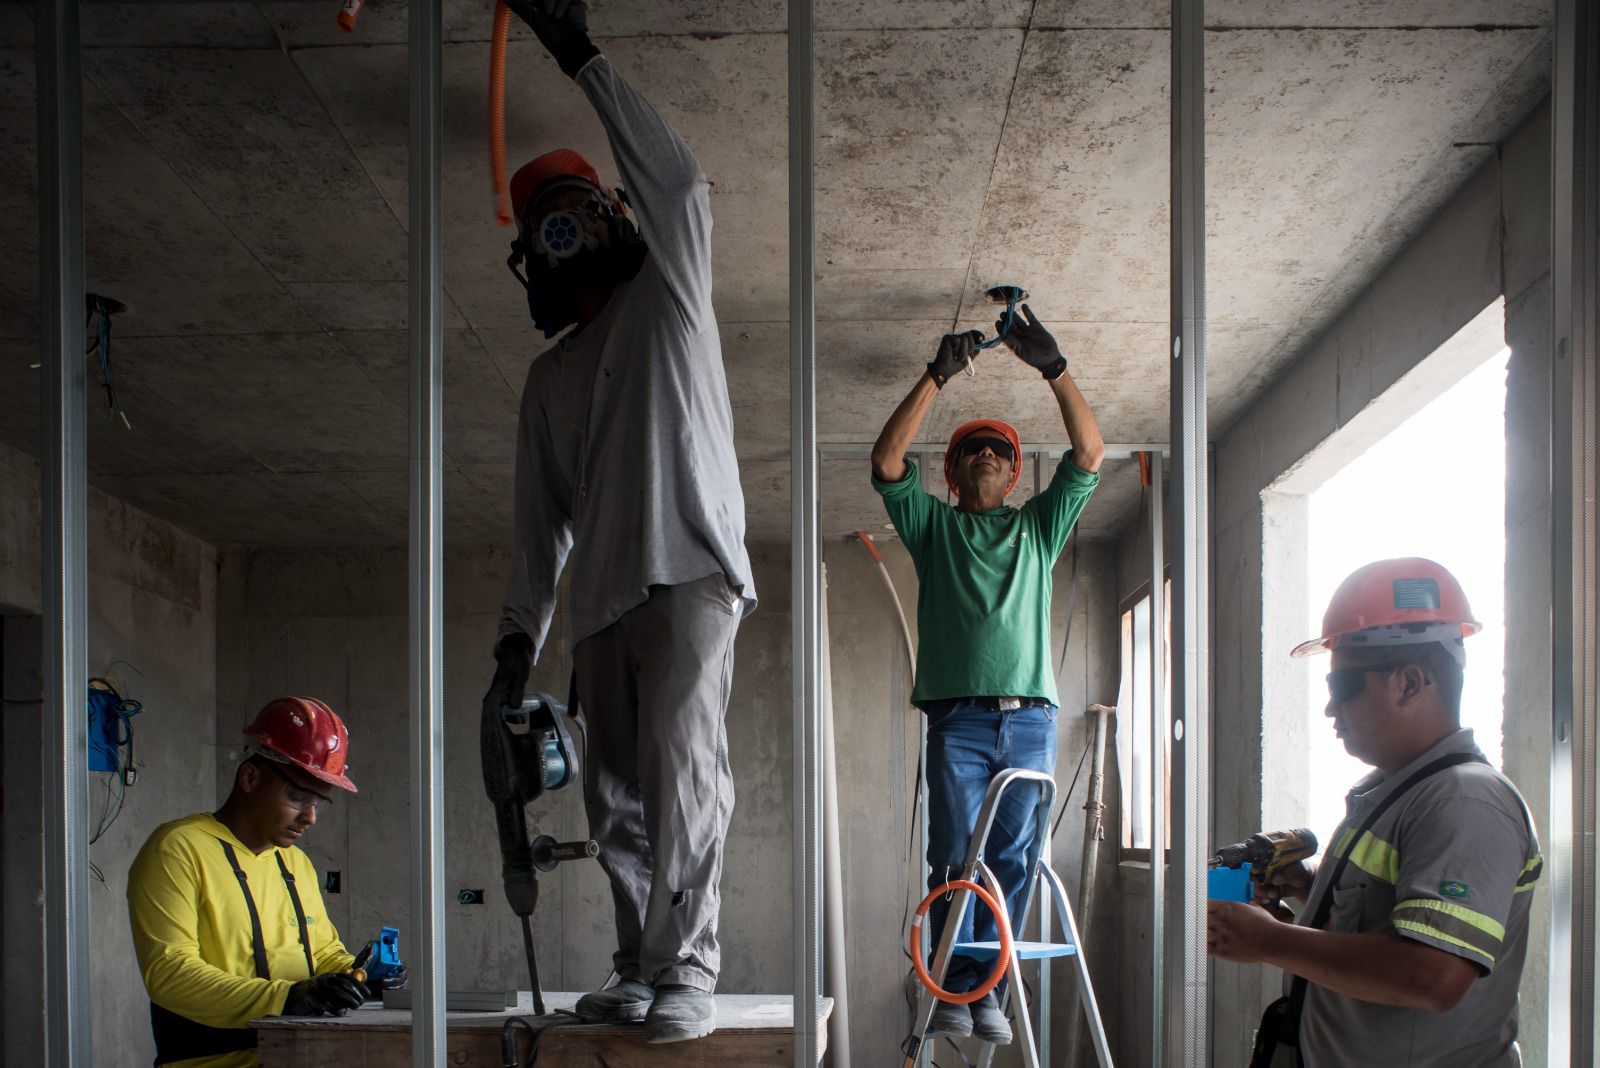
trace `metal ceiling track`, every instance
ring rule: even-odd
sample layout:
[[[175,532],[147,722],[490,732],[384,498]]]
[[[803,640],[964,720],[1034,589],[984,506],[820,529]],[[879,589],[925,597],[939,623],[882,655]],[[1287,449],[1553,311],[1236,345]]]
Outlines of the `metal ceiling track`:
[[[84,263],[80,25],[77,0],[36,0],[35,9],[38,129],[41,325],[41,597],[44,622],[44,784],[43,973],[45,1062],[55,1068],[91,1068],[90,937],[87,740],[84,700],[87,689],[87,415],[84,324]]]
[[[1595,947],[1597,900],[1597,723],[1600,719],[1600,634],[1596,496],[1600,461],[1600,227],[1600,12],[1587,0],[1556,0],[1552,105],[1552,270],[1553,342],[1551,435],[1552,569],[1552,741],[1550,773],[1551,824],[1547,846],[1551,921],[1549,964],[1548,1064],[1557,1068],[1597,1063]]]

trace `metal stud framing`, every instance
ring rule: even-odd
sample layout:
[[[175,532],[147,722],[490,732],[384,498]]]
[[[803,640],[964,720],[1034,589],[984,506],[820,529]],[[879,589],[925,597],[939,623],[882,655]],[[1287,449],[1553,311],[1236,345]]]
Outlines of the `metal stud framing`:
[[[1158,1026],[1156,1048],[1167,1051],[1162,1063],[1200,1068],[1209,1061],[1206,931],[1206,846],[1210,838],[1208,677],[1209,583],[1205,295],[1204,82],[1203,0],[1173,0],[1172,8],[1170,437],[1172,454],[1172,580],[1170,735],[1172,748],[1170,886],[1163,903],[1167,911],[1166,982],[1157,986],[1158,996],[1167,1002],[1165,1042]]]
[[[411,801],[411,930],[409,934],[413,990],[413,1068],[443,1068],[446,1056],[443,762],[442,359],[441,188],[442,12],[438,0],[409,0],[409,60],[410,104],[408,191],[409,251],[409,461],[410,483],[409,558],[409,720]]]
[[[56,1068],[88,1068],[92,1063],[90,1040],[87,723],[84,712],[87,689],[87,428],[84,344],[84,251],[81,148],[81,82],[78,0],[37,0],[36,13],[41,322],[41,595],[45,640],[43,734],[45,764],[43,977],[46,1063]]]
[[[1597,602],[1597,467],[1600,457],[1600,243],[1600,12],[1583,0],[1556,0],[1552,128],[1552,287],[1554,359],[1552,373],[1552,663],[1553,705],[1548,873],[1552,925],[1549,961],[1548,1063],[1554,1068],[1594,1065],[1597,1052],[1595,955],[1597,854],[1596,843],[1597,700],[1600,696]]]
[[[794,1063],[797,1068],[814,1068],[819,1062],[817,1007],[821,991],[820,888],[821,825],[820,820],[820,566],[816,416],[815,337],[814,125],[813,102],[813,0],[788,0],[789,214],[790,271],[789,286],[791,464],[793,761],[793,923]]]

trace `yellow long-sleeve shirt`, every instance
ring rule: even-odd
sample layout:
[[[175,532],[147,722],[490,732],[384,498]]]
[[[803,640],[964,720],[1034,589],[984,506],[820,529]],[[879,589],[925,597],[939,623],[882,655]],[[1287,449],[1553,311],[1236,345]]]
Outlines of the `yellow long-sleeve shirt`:
[[[143,978],[152,1003],[210,1028],[243,1028],[251,1019],[281,1013],[291,985],[309,976],[294,908],[276,858],[280,854],[297,884],[316,974],[343,970],[354,964],[328,917],[312,862],[301,849],[271,847],[256,855],[208,812],[166,823],[153,832],[131,867],[127,893],[134,944]],[[242,889],[221,843],[230,844],[246,877],[260,920],[271,980],[256,978],[250,916]],[[259,1060],[252,1050],[171,1062],[184,1068],[253,1068]]]

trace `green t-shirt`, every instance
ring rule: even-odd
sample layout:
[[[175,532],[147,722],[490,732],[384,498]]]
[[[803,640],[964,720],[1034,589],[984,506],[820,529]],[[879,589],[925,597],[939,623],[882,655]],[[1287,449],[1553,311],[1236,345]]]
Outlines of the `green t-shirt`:
[[[912,702],[920,707],[939,699],[979,696],[1035,697],[1058,703],[1050,655],[1052,567],[1100,477],[1076,467],[1069,454],[1058,466],[1049,486],[1018,509],[1006,506],[978,513],[965,513],[922,490],[917,466],[908,462],[905,477],[893,484],[872,480],[899,535],[913,559],[920,583],[917,613],[920,640]]]

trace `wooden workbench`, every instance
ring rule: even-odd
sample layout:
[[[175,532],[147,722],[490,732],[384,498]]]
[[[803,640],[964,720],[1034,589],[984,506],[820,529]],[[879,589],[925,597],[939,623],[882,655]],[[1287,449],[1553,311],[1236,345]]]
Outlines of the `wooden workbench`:
[[[678,1068],[789,1068],[793,1063],[793,1007],[790,995],[718,995],[717,1031],[702,1040],[661,1045],[647,1044],[641,1025],[597,1025],[566,1023],[548,1032],[540,1041],[537,1068],[657,1068],[666,1064]],[[411,1013],[371,1004],[340,1018],[271,1017],[255,1021],[262,1068],[390,1068],[411,1063]],[[522,1016],[539,1026],[542,1020],[533,1014],[531,993],[522,992],[518,1008],[499,1012],[447,1013],[447,1065],[468,1068],[502,1068],[501,1032],[508,1018]],[[579,996],[575,993],[545,993],[547,1010],[571,1009]],[[822,999],[818,1040],[819,1052],[826,1047],[826,1017],[831,1013],[832,999]],[[519,1052],[526,1057],[530,1040],[526,1028],[518,1027]]]

